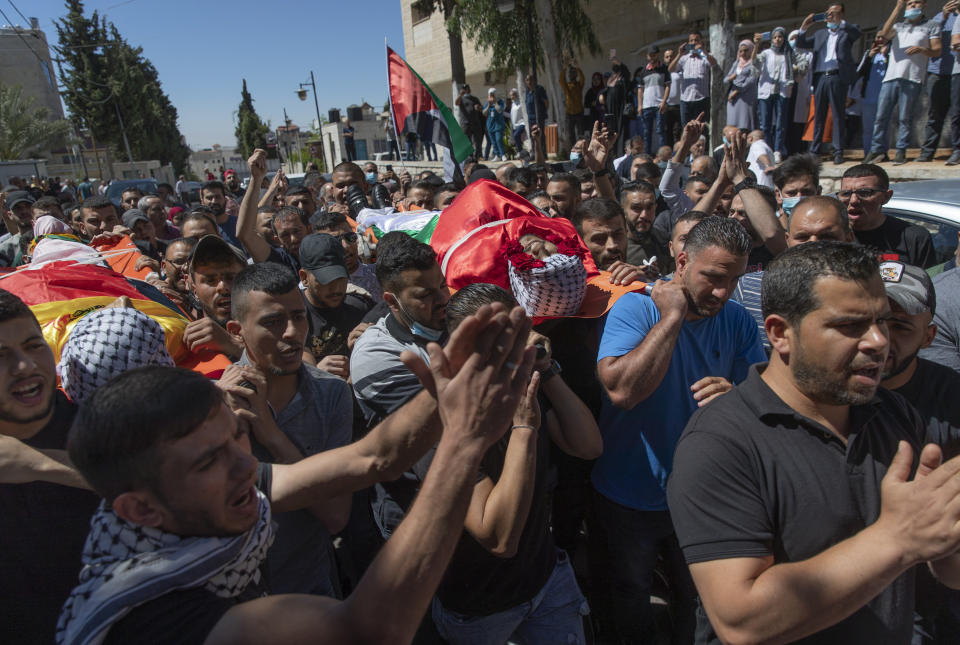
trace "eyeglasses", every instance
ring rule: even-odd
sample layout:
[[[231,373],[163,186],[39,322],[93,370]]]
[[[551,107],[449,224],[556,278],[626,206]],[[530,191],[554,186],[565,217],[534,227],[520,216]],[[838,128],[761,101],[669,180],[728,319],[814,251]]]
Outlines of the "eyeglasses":
[[[884,192],[884,190],[875,188],[860,188],[862,189],[839,191],[837,194],[838,199],[843,202],[849,201],[854,194],[861,200],[871,199],[876,194]]]
[[[354,232],[349,232],[336,235],[331,235],[336,239],[342,243],[345,242],[349,244],[357,243],[358,235]]]

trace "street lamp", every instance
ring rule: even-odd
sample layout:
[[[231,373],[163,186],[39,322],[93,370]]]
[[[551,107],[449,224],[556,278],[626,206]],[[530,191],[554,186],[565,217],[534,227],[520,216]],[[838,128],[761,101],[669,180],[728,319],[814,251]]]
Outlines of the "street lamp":
[[[314,75],[311,69],[310,74],[310,82],[299,83],[299,89],[295,92],[301,101],[306,101],[307,97],[307,91],[303,88],[312,87],[317,119],[317,126],[320,136],[321,143],[320,150],[320,157],[322,165],[326,169],[325,155],[322,143],[322,121],[320,115]]]

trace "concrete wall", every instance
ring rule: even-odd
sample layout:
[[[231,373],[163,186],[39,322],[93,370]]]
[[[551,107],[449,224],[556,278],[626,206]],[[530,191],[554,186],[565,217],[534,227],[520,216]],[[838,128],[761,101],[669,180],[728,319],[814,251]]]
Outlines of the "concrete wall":
[[[50,53],[44,32],[39,29],[22,29],[11,27],[0,28],[0,84],[22,86],[24,95],[32,97],[36,100],[36,105],[46,107],[52,119],[62,119],[64,115],[59,95],[56,88],[56,70],[50,58]]]

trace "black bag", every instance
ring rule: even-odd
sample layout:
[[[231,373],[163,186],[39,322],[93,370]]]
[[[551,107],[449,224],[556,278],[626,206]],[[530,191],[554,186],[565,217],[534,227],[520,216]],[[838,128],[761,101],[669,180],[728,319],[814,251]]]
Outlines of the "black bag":
[[[622,113],[622,116],[627,119],[634,119],[637,115],[637,111],[635,106],[632,101],[627,101],[624,106]]]

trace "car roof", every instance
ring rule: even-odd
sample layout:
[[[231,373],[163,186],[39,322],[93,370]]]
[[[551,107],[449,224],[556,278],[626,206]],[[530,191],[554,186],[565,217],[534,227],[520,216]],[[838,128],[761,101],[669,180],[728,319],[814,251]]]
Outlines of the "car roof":
[[[938,179],[897,183],[892,185],[893,197],[960,205],[960,179]]]

